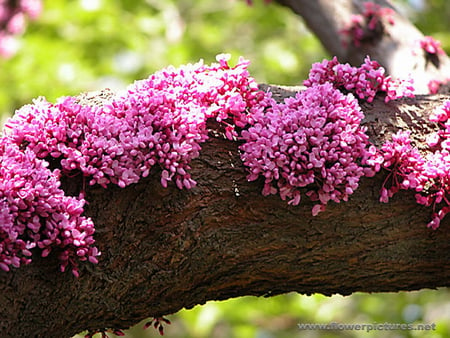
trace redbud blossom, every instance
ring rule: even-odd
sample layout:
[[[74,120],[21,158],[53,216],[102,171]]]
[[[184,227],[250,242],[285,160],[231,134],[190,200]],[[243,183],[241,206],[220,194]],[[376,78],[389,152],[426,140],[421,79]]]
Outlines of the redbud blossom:
[[[383,17],[390,25],[394,24],[393,16],[394,12],[391,8],[383,7],[372,2],[364,2],[364,11],[360,14],[353,14],[350,18],[350,22],[345,29],[341,31],[345,38],[350,40],[354,46],[359,47],[364,40],[373,38],[373,34],[377,29],[381,30],[383,26]],[[346,45],[347,41],[343,44]]]
[[[403,97],[413,97],[414,89],[412,85],[412,79],[406,80],[394,80],[390,77],[385,75],[385,69],[379,65],[376,61],[372,61],[368,55],[360,67],[353,67],[348,64],[340,64],[336,57],[331,60],[325,60],[321,63],[315,63],[312,67],[308,79],[303,82],[305,86],[310,87],[316,84],[321,84],[327,82],[332,83],[335,88],[355,94],[358,98],[372,102],[375,97],[378,93],[385,93],[385,102]]]
[[[445,55],[445,53],[441,46],[441,42],[437,40],[430,36],[424,36],[419,42],[421,48],[426,52],[430,54],[434,54]]]
[[[430,121],[438,123],[439,130],[427,136],[426,141],[429,147],[425,155],[421,154],[417,148],[413,146],[409,132],[398,132],[392,136],[392,140],[385,143],[379,151],[372,153],[367,162],[377,170],[381,167],[387,169],[389,173],[381,189],[380,201],[385,202],[401,189],[411,189],[416,192],[415,197],[418,204],[432,207],[432,219],[427,226],[435,229],[439,226],[441,221],[450,210],[450,131],[450,101],[446,101],[442,106],[434,110],[430,116]]]
[[[289,204],[295,205],[299,204],[301,197],[300,189],[306,187],[306,194],[311,200],[320,202],[313,209],[314,216],[324,209],[329,200],[337,202],[346,201],[357,187],[360,177],[364,175],[364,167],[360,164],[365,158],[368,139],[365,128],[360,126],[363,115],[356,99],[351,94],[345,95],[333,87],[331,83],[325,83],[308,88],[294,97],[285,99],[285,103],[277,104],[268,94],[266,100],[259,110],[255,109],[251,119],[251,127],[241,132],[245,142],[240,148],[242,152],[241,157],[244,163],[249,169],[248,181],[256,180],[260,175],[264,177],[263,195],[278,193],[283,200],[290,199]]]

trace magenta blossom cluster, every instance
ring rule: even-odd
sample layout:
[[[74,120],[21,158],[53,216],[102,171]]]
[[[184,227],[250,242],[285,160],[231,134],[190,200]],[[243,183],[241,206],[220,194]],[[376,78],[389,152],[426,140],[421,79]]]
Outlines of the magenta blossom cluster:
[[[437,62],[439,61],[435,58],[440,55],[445,55],[445,53],[441,46],[441,42],[437,40],[430,36],[425,36],[416,42],[417,47],[413,50],[413,54],[416,55],[420,52],[425,52],[425,56],[428,61]],[[432,79],[427,83],[429,94],[437,94],[441,86],[446,83],[449,79],[444,80],[436,79]]]
[[[434,57],[441,55],[445,55],[445,51],[441,48],[441,42],[437,40],[430,36],[426,36],[418,41],[418,46],[419,50],[421,50],[425,52],[427,59],[431,59],[434,55]],[[430,94],[436,94],[439,90],[442,85],[449,81],[448,77],[445,81],[441,80],[435,79],[430,80],[427,85]],[[416,50],[412,53],[417,54]]]
[[[33,19],[37,18],[40,14],[42,9],[42,4],[41,0],[0,0],[0,55],[6,58],[14,55],[17,48],[17,43],[15,40],[14,36],[22,34],[24,32],[26,24],[26,17]]]
[[[427,85],[428,87],[429,94],[434,94],[438,93],[441,86],[442,86],[443,82],[439,80],[430,80]]]
[[[94,228],[91,220],[83,217],[84,191],[78,198],[66,196],[60,188],[60,177],[80,175],[92,185],[97,184],[106,187],[110,182],[124,188],[147,176],[153,167],[160,167],[162,185],[166,187],[169,181],[174,181],[179,188],[192,188],[196,183],[189,174],[191,160],[199,155],[200,145],[208,136],[206,121],[211,118],[223,124],[226,136],[231,139],[237,136],[236,127],[244,127],[252,110],[265,97],[247,71],[248,61],[242,59],[232,68],[228,63],[228,55],[219,55],[217,64],[206,66],[202,62],[177,68],[170,67],[131,85],[123,95],[115,97],[102,106],[79,105],[74,97],[61,98],[55,105],[42,99],[21,108],[5,125],[4,134],[0,141],[4,148],[0,193],[3,222],[0,226],[0,265],[3,269],[29,262],[29,250],[35,247],[42,249],[42,255],[46,256],[54,248],[59,248],[63,271],[70,263],[74,274],[78,274],[76,260],[95,262],[99,252],[93,245]],[[52,170],[47,166],[52,163]]]
[[[48,162],[40,158],[32,151],[10,142],[8,138],[0,138],[0,268],[6,271],[10,271],[10,266],[18,267],[31,261],[31,249],[38,246],[42,251],[42,256],[46,256],[53,250],[58,251],[62,272],[69,264],[74,274],[78,276],[77,261],[86,261],[97,262],[98,250],[91,246],[94,242],[93,238],[94,228],[91,219],[82,216],[85,199],[66,196],[60,188],[60,171],[48,169]]]
[[[447,78],[443,80],[439,80],[435,79],[429,81],[427,85],[428,87],[429,94],[437,94],[443,85],[449,84],[450,78]]]
[[[348,64],[341,64],[335,56],[332,60],[324,60],[320,63],[315,63],[311,68],[308,79],[304,81],[304,85],[308,87],[319,84],[330,82],[338,89],[353,93],[359,98],[372,102],[377,93],[385,93],[385,102],[403,97],[414,97],[414,89],[412,83],[412,79],[404,80],[399,79],[395,80],[390,77],[385,75],[385,69],[380,66],[378,62],[372,60],[367,56],[360,67],[354,67]]]
[[[361,164],[364,160],[368,141],[365,128],[360,125],[363,115],[357,101],[352,94],[345,95],[328,83],[310,87],[291,98],[287,98],[283,104],[278,104],[272,99],[267,99],[269,108],[255,111],[249,129],[241,131],[245,142],[240,148],[242,152],[241,157],[245,165],[249,167],[248,181],[256,180],[260,176],[264,177],[263,195],[279,193],[283,200],[290,199],[289,204],[298,205],[301,198],[300,188],[307,187],[306,195],[313,201],[319,201],[312,209],[313,216],[323,211],[329,200],[337,202],[346,201],[357,187],[360,177],[369,174]]]
[[[420,48],[422,49],[427,53],[434,55],[434,54],[441,55],[445,55],[445,53],[441,46],[441,42],[437,40],[430,36],[424,36],[419,42]]]
[[[354,46],[359,47],[364,39],[368,37],[369,32],[373,32],[382,27],[382,21],[384,17],[389,24],[393,25],[394,21],[393,16],[394,12],[391,8],[383,7],[372,2],[364,2],[364,9],[362,14],[354,14],[351,16],[350,23],[346,28],[342,30],[342,33],[348,40],[349,38]]]
[[[430,121],[438,123],[440,130],[429,135],[426,140],[429,148],[426,155],[422,155],[417,148],[412,145],[409,132],[399,132],[392,137],[392,141],[386,142],[379,151],[371,149],[372,154],[367,161],[377,171],[381,168],[390,171],[382,187],[380,201],[387,203],[390,198],[401,189],[411,189],[417,192],[415,196],[417,203],[432,207],[432,219],[428,226],[435,229],[439,226],[440,222],[450,210],[450,105],[450,101],[446,101],[443,105],[434,111],[430,116]]]
[[[254,80],[248,76],[248,61],[242,60],[233,68],[228,65],[227,58],[222,56],[217,64],[207,66],[201,63],[174,68],[168,68],[154,74],[147,79],[135,82],[124,95],[115,98],[101,107],[80,106],[72,97],[65,98],[56,104],[41,101],[21,109],[6,123],[8,137],[16,144],[24,144],[41,158],[51,157],[60,158],[62,171],[67,175],[72,175],[78,171],[90,179],[89,184],[99,184],[105,188],[110,182],[124,187],[137,182],[148,175],[153,166],[158,165],[162,169],[161,182],[166,188],[168,181],[174,180],[179,188],[191,188],[196,184],[188,172],[190,161],[199,155],[200,144],[207,139],[206,120],[211,117],[225,125],[226,134],[230,139],[236,135],[235,126],[242,127],[247,123],[247,110],[260,100],[261,95]]]
[[[381,191],[380,202],[387,203],[391,197],[401,189],[416,189],[420,184],[420,173],[418,169],[423,167],[424,159],[418,150],[412,145],[409,131],[400,131],[392,136],[392,141],[385,142],[379,151],[373,146],[370,147],[369,152],[371,155],[366,163],[372,166],[377,173],[382,167],[390,172],[384,182]]]
[[[450,210],[450,101],[445,101],[442,106],[438,107],[430,116],[430,121],[439,124],[439,130],[427,137],[428,146],[430,147],[431,153],[426,156],[426,161],[424,164],[422,173],[423,179],[421,194],[416,194],[416,199],[418,203],[428,206],[432,206],[433,209],[432,220],[428,225],[434,229],[439,226],[440,222]],[[437,210],[439,204],[443,205],[441,209]]]

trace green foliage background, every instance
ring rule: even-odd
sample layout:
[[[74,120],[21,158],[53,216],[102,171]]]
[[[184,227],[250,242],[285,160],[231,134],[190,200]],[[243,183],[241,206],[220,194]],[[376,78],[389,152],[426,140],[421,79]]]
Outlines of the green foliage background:
[[[252,61],[250,71],[259,83],[298,84],[307,76],[311,63],[319,61],[328,56],[314,36],[309,33],[301,21],[288,10],[276,5],[264,5],[262,0],[256,0],[251,8],[242,0],[213,1],[209,0],[44,0],[44,12],[38,20],[29,24],[25,34],[20,39],[21,48],[15,57],[0,61],[0,114],[4,118],[12,114],[14,110],[41,95],[52,101],[61,96],[105,88],[122,89],[134,80],[144,78],[155,71],[171,64],[175,66],[204,59],[208,63],[213,62],[216,54],[224,52],[231,53],[235,61],[241,54]],[[450,293],[446,290],[425,290],[418,292],[367,295],[358,293],[348,297],[337,296],[327,297],[320,295],[304,296],[293,293],[268,299],[247,297],[220,302],[211,302],[169,317],[173,323],[165,329],[167,337],[247,337],[264,338],[309,337],[450,337]],[[410,2],[421,5],[415,9],[406,1],[396,1],[425,34],[434,36],[442,41],[445,50],[450,51],[449,21],[450,3],[444,0],[416,1]],[[368,333],[359,331],[299,331],[297,323],[331,323],[436,323],[437,331],[373,331]],[[154,337],[159,335],[153,330],[141,330],[145,321],[126,332],[128,337]]]

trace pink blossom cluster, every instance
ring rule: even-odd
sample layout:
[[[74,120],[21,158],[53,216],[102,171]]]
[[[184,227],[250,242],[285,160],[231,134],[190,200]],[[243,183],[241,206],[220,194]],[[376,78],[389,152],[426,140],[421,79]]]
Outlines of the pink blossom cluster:
[[[312,209],[313,216],[323,211],[329,200],[337,202],[346,201],[357,187],[360,177],[369,174],[361,164],[364,160],[368,141],[365,128],[360,125],[363,115],[357,101],[352,94],[345,95],[333,87],[330,82],[313,86],[291,98],[287,98],[283,104],[278,104],[271,98],[259,111],[254,111],[250,128],[241,132],[245,142],[240,148],[242,152],[241,157],[245,165],[249,167],[248,181],[254,181],[260,176],[264,177],[263,195],[279,193],[283,200],[290,199],[289,204],[298,205],[301,198],[300,188],[307,187],[306,195],[313,201],[319,201]]]
[[[337,88],[349,92],[353,93],[360,99],[364,99],[371,103],[378,93],[385,93],[385,102],[403,97],[414,97],[414,88],[412,84],[412,79],[404,80],[399,79],[395,80],[390,77],[385,75],[385,69],[380,66],[378,62],[372,61],[368,55],[360,67],[354,67],[348,64],[341,64],[335,56],[332,60],[324,60],[320,63],[313,64],[309,74],[308,79],[304,81],[304,85],[308,87],[319,84],[330,82]]]
[[[4,148],[0,194],[3,221],[0,225],[3,234],[0,238],[0,265],[3,269],[29,262],[29,251],[33,246],[42,249],[42,255],[46,257],[52,248],[59,248],[63,271],[70,263],[74,275],[78,274],[76,259],[95,262],[99,252],[93,245],[94,228],[91,220],[82,216],[84,201],[83,192],[79,198],[69,197],[59,188],[61,176],[82,175],[91,185],[98,184],[105,187],[110,183],[125,187],[149,175],[150,170],[155,166],[160,168],[162,185],[166,187],[169,181],[174,181],[179,188],[192,188],[196,183],[189,174],[190,161],[199,155],[200,144],[208,138],[207,119],[212,118],[223,124],[227,137],[231,139],[237,135],[235,128],[245,126],[252,109],[265,97],[247,71],[248,61],[242,59],[232,68],[228,63],[228,55],[219,55],[217,64],[206,66],[201,62],[176,69],[171,67],[156,73],[148,78],[131,84],[125,94],[115,97],[103,106],[79,105],[74,97],[66,97],[53,104],[41,99],[21,108],[5,125],[4,134],[0,141]],[[48,163],[52,163],[53,170],[48,168]]]
[[[428,90],[430,94],[435,94],[439,92],[440,87],[444,84],[442,81],[438,80],[430,80],[427,85],[428,86]]]
[[[16,50],[16,44],[14,35],[19,35],[24,32],[26,25],[26,17],[33,19],[37,18],[40,14],[42,9],[42,0],[0,0],[0,55],[6,58],[12,56]]]
[[[237,136],[236,127],[243,128],[247,123],[248,115],[251,111],[253,106],[262,99],[262,94],[258,89],[256,82],[250,77],[247,68],[249,62],[241,58],[235,67],[230,67],[228,63],[229,55],[222,55],[218,57],[219,64],[206,66],[201,63],[182,67],[178,70],[170,68],[157,73],[146,80],[138,81],[130,87],[126,96],[113,102],[113,111],[120,107],[119,111],[125,111],[131,122],[138,117],[138,121],[132,123],[135,127],[130,136],[139,135],[144,131],[144,138],[151,134],[150,149],[146,151],[151,162],[145,167],[134,165],[133,168],[143,168],[145,177],[148,170],[156,161],[162,169],[161,182],[163,186],[167,186],[167,181],[173,180],[180,189],[184,187],[189,189],[196,184],[189,174],[189,162],[199,154],[200,146],[207,138],[206,120],[212,118],[224,125],[226,136],[230,139]],[[124,165],[128,166],[129,159],[125,159]]]
[[[440,91],[442,86],[448,86],[450,82],[450,78],[446,78],[442,80],[440,80],[434,79],[429,81],[427,85],[428,87],[429,94],[436,94]]]
[[[438,60],[436,57],[440,55],[445,55],[445,51],[441,48],[441,42],[437,40],[430,36],[426,36],[418,41],[418,46],[419,50],[423,50],[426,54],[427,60],[437,64]],[[440,87],[446,83],[449,79],[444,80],[432,79],[427,83],[428,89],[430,94],[435,94],[439,92]],[[413,54],[417,54],[416,50],[414,50]]]
[[[421,178],[418,169],[423,167],[424,159],[418,150],[411,144],[410,131],[400,131],[392,136],[392,141],[385,142],[379,151],[373,146],[370,147],[369,152],[371,155],[366,163],[372,166],[377,173],[382,168],[387,169],[389,173],[384,182],[381,191],[380,202],[387,203],[391,197],[401,189],[414,189],[420,185]]]
[[[428,146],[427,155],[423,155],[412,145],[409,132],[399,132],[392,136],[392,141],[386,142],[378,152],[371,147],[371,155],[366,163],[370,165],[377,171],[383,168],[390,171],[382,187],[380,201],[387,203],[392,196],[401,189],[411,189],[417,192],[415,196],[417,203],[432,207],[432,220],[427,225],[435,230],[439,225],[441,221],[450,210],[450,119],[450,101],[446,101],[443,105],[434,111],[430,116],[430,121],[438,123],[440,130],[431,134],[426,139]]]
[[[351,39],[352,44],[357,47],[359,47],[364,39],[368,36],[368,32],[376,31],[378,27],[382,27],[382,19],[386,18],[387,22],[392,25],[394,24],[393,16],[394,12],[391,8],[383,7],[379,5],[372,2],[364,2],[364,9],[362,14],[352,14],[350,23],[342,32],[343,35]]]
[[[168,181],[174,180],[179,188],[192,188],[196,183],[188,173],[190,161],[199,155],[200,144],[208,138],[206,124],[207,118],[213,118],[225,125],[226,134],[230,139],[236,135],[235,126],[242,127],[247,123],[247,110],[260,100],[261,95],[254,80],[248,76],[248,61],[242,60],[234,67],[229,67],[226,57],[220,56],[218,64],[207,66],[200,63],[174,68],[168,68],[156,73],[145,80],[137,81],[129,87],[126,93],[101,107],[82,106],[76,103],[74,98],[68,97],[55,104],[37,100],[34,105],[24,106],[6,123],[8,137],[18,144],[24,144],[41,158],[49,156],[61,159],[61,168],[67,176],[79,171],[90,178],[90,185],[99,184],[105,188],[110,182],[124,187],[137,182],[143,177],[148,176],[152,166],[159,165],[162,170],[161,183],[166,187]]]
[[[419,42],[420,48],[421,48],[426,52],[430,54],[445,55],[445,53],[441,46],[441,42],[437,40],[430,36],[424,36]]]
[[[42,251],[42,256],[46,256],[53,250],[57,252],[61,263],[61,270],[64,271],[67,266],[71,265],[73,274],[78,275],[77,262],[88,260],[95,263],[99,254],[97,248],[91,246],[94,242],[93,238],[94,228],[91,219],[81,215],[83,211],[84,199],[66,196],[60,188],[60,170],[52,170],[48,168],[49,163],[39,157],[32,151],[13,143],[7,138],[3,137],[0,142],[0,268],[8,272],[11,266],[16,267],[31,262],[31,249],[38,246]]]
[[[430,134],[427,138],[427,143],[433,153],[427,155],[425,165],[424,163],[422,174],[425,178],[422,183],[423,189],[422,194],[417,194],[416,197],[417,202],[424,205],[433,207],[432,221],[428,225],[434,229],[437,228],[441,221],[450,210],[450,117],[450,101],[445,101],[442,106],[438,107],[430,116],[430,121],[438,124],[440,128],[436,133]],[[439,210],[435,210],[441,202],[444,206]]]

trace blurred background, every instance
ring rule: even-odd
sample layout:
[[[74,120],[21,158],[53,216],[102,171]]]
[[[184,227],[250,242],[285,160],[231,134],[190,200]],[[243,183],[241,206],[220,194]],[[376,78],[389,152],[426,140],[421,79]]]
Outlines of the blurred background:
[[[245,0],[70,0],[42,0],[42,13],[32,21],[28,21],[26,29],[12,40],[8,57],[0,57],[0,115],[3,121],[18,108],[41,95],[52,101],[59,97],[108,87],[114,90],[123,89],[129,84],[169,65],[175,66],[204,59],[206,63],[214,62],[217,54],[224,52],[231,53],[235,62],[240,54],[251,61],[250,72],[257,82],[291,85],[299,84],[306,78],[312,63],[329,57],[315,37],[306,29],[301,20],[288,10],[274,4],[265,5],[263,0],[255,0],[253,6],[248,6]],[[211,302],[167,317],[173,323],[165,326],[165,337],[246,337],[263,338],[308,337],[450,337],[450,293],[447,289],[389,294],[356,294],[345,297],[339,296],[327,297],[320,295],[304,296],[292,293],[271,298],[246,297],[220,302]],[[431,35],[442,42],[443,49],[450,53],[450,2],[442,0],[393,1],[426,35]],[[437,324],[434,331],[323,331],[299,331],[297,323],[327,323],[331,322],[368,324],[379,323],[410,323]],[[126,332],[127,337],[159,337],[158,331],[152,329],[142,330],[145,320]]]

